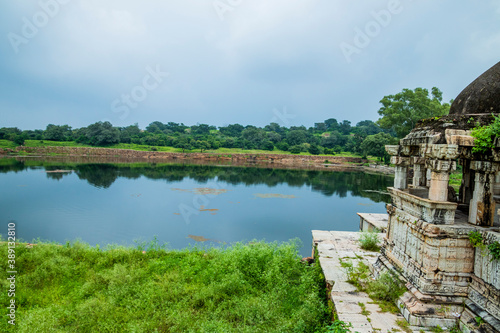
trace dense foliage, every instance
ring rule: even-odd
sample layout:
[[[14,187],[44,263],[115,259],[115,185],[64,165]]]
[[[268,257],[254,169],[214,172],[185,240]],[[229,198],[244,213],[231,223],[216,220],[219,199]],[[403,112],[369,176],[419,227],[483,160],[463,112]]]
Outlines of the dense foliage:
[[[447,103],[442,103],[442,92],[437,88],[433,86],[430,95],[428,89],[418,88],[413,90],[409,89],[403,89],[403,91],[394,95],[385,96],[380,102],[382,105],[378,112],[382,117],[377,122],[381,128],[394,130],[398,138],[406,136],[415,126],[418,121],[425,118],[429,118],[441,116],[448,114],[451,105]]]
[[[155,241],[148,246],[144,245],[134,248],[110,247],[104,251],[79,243],[62,245],[40,244],[29,248],[19,245],[16,249],[16,262],[18,273],[16,283],[16,326],[19,332],[260,332],[314,332],[326,326],[330,316],[326,302],[326,292],[320,266],[308,266],[300,261],[295,242],[283,244],[255,242],[247,245],[236,244],[226,249],[164,251]],[[8,290],[6,275],[6,261],[1,265],[3,290]],[[7,319],[0,322],[0,331],[9,331]],[[8,304],[9,299],[6,292],[0,295],[1,304]],[[1,243],[0,250],[7,253],[7,244]],[[2,306],[2,317],[6,318],[7,306]]]
[[[500,136],[500,117],[493,116],[494,121],[490,124],[486,126],[477,126],[471,131],[471,135],[475,138],[474,142],[475,146],[473,148],[473,152],[483,153],[494,148],[494,139]]]
[[[234,124],[218,127],[201,124],[191,126],[170,122],[166,124],[156,121],[148,125],[145,130],[141,130],[136,124],[125,127],[114,127],[108,122],[98,122],[87,127],[72,130],[70,126],[49,124],[45,130],[28,130],[22,131],[16,128],[0,128],[0,140],[4,139],[12,141],[17,145],[22,145],[25,140],[37,140],[44,141],[48,146],[51,142],[72,141],[77,143],[104,147],[120,143],[145,145],[155,147],[172,147],[182,149],[183,152],[197,150],[201,152],[211,149],[215,150],[221,148],[235,148],[249,150],[256,149],[268,151],[278,150],[285,151],[295,154],[301,153],[320,154],[333,154],[343,152],[350,152],[365,156],[370,155],[378,157],[382,160],[385,155],[383,145],[394,143],[394,137],[386,133],[373,122],[369,120],[363,121],[352,127],[349,121],[338,122],[333,118],[309,128],[303,126],[286,128],[276,123],[272,123],[262,128],[249,125]],[[362,145],[364,141],[368,142]]]

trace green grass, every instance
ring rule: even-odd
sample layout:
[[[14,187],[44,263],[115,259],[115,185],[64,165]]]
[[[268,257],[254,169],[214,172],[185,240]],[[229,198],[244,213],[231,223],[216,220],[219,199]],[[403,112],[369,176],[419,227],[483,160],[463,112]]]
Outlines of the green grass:
[[[461,185],[462,178],[462,174],[461,170],[456,170],[458,171],[455,171],[450,174],[449,185],[453,187],[457,193]]]
[[[326,327],[330,318],[326,301],[326,293],[320,267],[302,264],[297,251],[298,245],[292,242],[283,244],[256,242],[247,245],[239,244],[223,249],[168,251],[161,248],[153,241],[143,254],[141,245],[137,248],[110,247],[104,250],[77,242],[61,246],[50,244],[41,244],[28,248],[20,243],[16,248],[16,268],[18,272],[16,283],[16,327],[19,332],[313,332]],[[6,260],[0,262],[2,289],[8,291]],[[0,315],[5,319],[7,314],[8,294],[0,293],[1,310]],[[0,322],[0,331],[6,331],[10,328],[6,319]],[[7,253],[7,243],[1,243],[0,252]]]
[[[24,146],[29,147],[38,147],[55,146],[76,147],[91,147],[91,146],[83,144],[78,143],[74,141],[62,141],[32,140],[25,140]]]
[[[13,141],[5,140],[0,140],[0,149],[5,149],[9,148],[11,149],[16,147],[17,146]]]

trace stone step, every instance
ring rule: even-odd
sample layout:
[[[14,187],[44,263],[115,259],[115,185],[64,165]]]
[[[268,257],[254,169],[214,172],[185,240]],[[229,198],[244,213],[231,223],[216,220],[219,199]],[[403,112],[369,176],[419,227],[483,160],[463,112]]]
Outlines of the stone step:
[[[376,261],[377,255],[376,253],[363,250],[359,247],[359,242],[360,232],[318,231],[320,230],[313,230],[313,244],[317,247],[320,263],[327,282],[331,288],[331,299],[334,304],[338,318],[345,322],[352,323],[351,332],[368,333],[376,332],[381,333],[392,333],[396,329],[402,331],[402,328],[398,326],[396,322],[404,319],[401,315],[385,312],[381,312],[380,308],[366,293],[357,291],[356,287],[346,281],[347,276],[341,264],[341,260],[350,260],[355,266],[360,260],[369,266]],[[363,305],[366,312],[364,312],[361,304]],[[382,233],[379,238],[383,238]]]

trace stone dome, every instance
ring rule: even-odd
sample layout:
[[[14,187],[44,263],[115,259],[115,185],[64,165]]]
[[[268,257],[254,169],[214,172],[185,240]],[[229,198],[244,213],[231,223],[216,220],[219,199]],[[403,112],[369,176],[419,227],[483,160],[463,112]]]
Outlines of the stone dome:
[[[455,114],[459,115],[470,114],[483,114],[500,113],[500,62],[498,62],[467,86],[455,99],[451,106],[449,114]]]

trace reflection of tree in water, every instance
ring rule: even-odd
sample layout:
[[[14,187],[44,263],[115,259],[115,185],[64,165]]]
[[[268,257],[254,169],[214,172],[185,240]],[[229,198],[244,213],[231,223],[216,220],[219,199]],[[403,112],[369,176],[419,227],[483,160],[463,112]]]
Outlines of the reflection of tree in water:
[[[46,173],[47,178],[57,180],[59,181],[60,180],[66,175],[70,174],[68,173]]]
[[[113,183],[119,176],[119,168],[113,165],[105,164],[84,164],[75,166],[75,171],[79,178],[80,179],[85,179],[90,184],[98,188],[106,188],[110,187]]]
[[[375,202],[389,202],[390,197],[382,193],[367,191],[385,191],[387,186],[392,186],[393,179],[387,175],[369,174],[358,172],[339,172],[312,170],[299,170],[264,168],[224,167],[210,165],[148,164],[81,164],[67,165],[62,163],[58,165],[52,164],[45,169],[71,169],[75,171],[79,178],[87,180],[89,184],[101,188],[109,188],[118,177],[124,177],[130,179],[136,179],[143,176],[149,179],[164,181],[171,183],[179,182],[186,178],[194,180],[200,183],[205,183],[214,180],[233,185],[243,184],[248,185],[257,185],[262,184],[272,187],[282,184],[294,187],[309,186],[314,192],[319,192],[326,196],[334,196],[344,197],[349,195],[368,198]],[[29,168],[21,162],[17,162],[6,165],[0,165],[0,172],[19,171]],[[61,178],[64,174],[53,174],[47,173],[48,177],[55,179]],[[45,165],[42,161],[38,165]]]
[[[24,162],[18,161],[14,159],[1,159],[0,162],[0,173],[17,172],[15,173],[22,171],[26,169]]]

